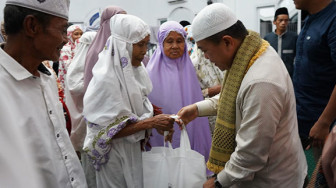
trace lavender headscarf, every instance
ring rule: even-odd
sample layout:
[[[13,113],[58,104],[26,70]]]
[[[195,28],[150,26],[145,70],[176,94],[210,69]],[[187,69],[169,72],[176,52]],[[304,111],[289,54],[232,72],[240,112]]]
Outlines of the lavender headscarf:
[[[126,11],[121,8],[117,6],[110,6],[105,9],[104,10],[102,14],[100,23],[100,27],[94,40],[90,46],[87,53],[85,62],[84,77],[84,87],[86,91],[86,89],[89,83],[92,78],[92,69],[96,63],[98,59],[98,54],[102,51],[105,44],[110,35],[111,35],[110,20],[114,15],[119,14]]]
[[[171,31],[175,31],[181,34],[186,39],[186,33],[183,28],[178,22],[172,21],[168,21],[160,26],[158,34],[159,46],[154,53],[149,62],[146,68],[150,76],[153,85],[153,89],[149,96],[150,101],[155,105],[163,108],[162,111],[167,114],[175,114],[183,107],[194,103],[203,100],[201,89],[197,78],[196,73],[188,53],[186,42],[185,44],[184,53],[182,57],[175,59],[171,59],[164,54],[163,47],[163,43],[165,39]],[[199,117],[186,126],[192,149],[195,150],[204,155],[206,162],[208,159],[211,143],[211,137],[208,119],[207,117]],[[163,146],[163,137],[160,135],[153,128],[153,136],[149,139],[152,146]],[[180,143],[180,130],[176,124],[174,126],[174,132],[172,144],[174,148],[179,147]]]

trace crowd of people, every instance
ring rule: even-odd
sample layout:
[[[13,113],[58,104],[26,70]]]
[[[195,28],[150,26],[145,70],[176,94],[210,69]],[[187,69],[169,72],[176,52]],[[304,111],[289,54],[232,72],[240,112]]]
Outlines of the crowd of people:
[[[277,9],[274,16],[276,30],[262,39],[257,32],[246,29],[244,25],[228,7],[221,3],[210,3],[198,13],[190,25],[169,20],[160,26],[157,34],[158,46],[145,65],[143,61],[148,52],[151,30],[147,23],[118,6],[106,7],[100,17],[100,27],[83,28],[79,25],[68,25],[70,0],[39,1],[29,0],[7,0],[4,10],[4,22],[0,28],[0,82],[1,96],[0,119],[2,123],[0,130],[0,139],[3,151],[0,155],[0,183],[2,187],[71,188],[130,188],[143,187],[142,152],[157,146],[163,146],[165,141],[171,142],[174,149],[180,146],[181,125],[185,125],[189,136],[191,148],[204,156],[207,169],[207,181],[198,187],[210,188],[231,187],[272,187],[276,188],[327,187],[336,187],[336,138],[336,128],[332,128],[336,119],[336,3],[332,0],[294,0],[295,8],[309,12],[299,35],[286,29],[289,21],[288,10],[284,7]],[[314,153],[316,168],[311,179],[307,174],[308,167],[304,151],[311,148]]]

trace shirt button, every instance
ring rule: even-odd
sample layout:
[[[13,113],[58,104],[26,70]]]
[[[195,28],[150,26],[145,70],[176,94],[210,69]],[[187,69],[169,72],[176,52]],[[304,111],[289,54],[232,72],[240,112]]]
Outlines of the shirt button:
[[[60,135],[59,134],[55,135],[57,136],[58,139]]]
[[[71,181],[74,181],[74,178],[71,178]]]
[[[311,37],[309,36],[308,35],[306,39],[309,40],[310,40]]]
[[[52,110],[51,111],[50,109],[49,114],[52,114]]]
[[[67,159],[67,156],[63,157],[66,159]]]

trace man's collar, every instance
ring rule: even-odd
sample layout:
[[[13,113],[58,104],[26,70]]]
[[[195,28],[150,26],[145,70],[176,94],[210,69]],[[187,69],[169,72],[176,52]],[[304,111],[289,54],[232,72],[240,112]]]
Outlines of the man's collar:
[[[284,35],[286,32],[287,34],[287,30],[280,35],[278,35],[276,32],[276,28],[274,32],[277,36],[278,36],[280,37]]]
[[[4,44],[3,42],[0,46],[1,47],[0,52],[0,65],[11,75],[18,81],[34,76],[26,69],[14,59],[10,56],[3,50],[4,46]],[[38,68],[38,70],[42,73],[47,75],[51,75],[51,74],[45,66],[41,63]]]

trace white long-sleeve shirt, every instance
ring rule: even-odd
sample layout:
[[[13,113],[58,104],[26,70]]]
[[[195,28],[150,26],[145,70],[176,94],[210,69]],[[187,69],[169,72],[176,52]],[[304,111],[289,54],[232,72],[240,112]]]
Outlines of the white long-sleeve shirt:
[[[6,123],[1,125],[0,132],[8,130],[13,126],[20,130],[24,140],[30,148],[33,161],[33,166],[37,167],[38,174],[42,177],[43,183],[43,187],[54,188],[69,188],[74,187],[83,188],[87,187],[84,173],[77,156],[70,141],[66,128],[62,105],[59,100],[55,77],[43,66],[39,69],[40,77],[35,77],[5,52],[0,48],[0,88],[1,92],[0,103],[0,121]],[[13,140],[18,138],[12,137]]]
[[[292,83],[287,71],[281,60],[273,49],[269,47],[266,52],[257,59],[245,76],[239,89],[236,101],[236,147],[225,167],[217,176],[219,182],[225,187],[246,187],[250,188],[259,187],[274,187],[279,188],[302,187],[307,173],[307,165],[299,137],[295,104],[295,98]],[[214,98],[196,103],[200,116],[212,115],[216,115],[219,95]]]

